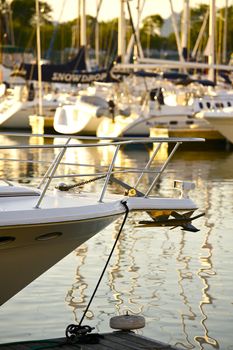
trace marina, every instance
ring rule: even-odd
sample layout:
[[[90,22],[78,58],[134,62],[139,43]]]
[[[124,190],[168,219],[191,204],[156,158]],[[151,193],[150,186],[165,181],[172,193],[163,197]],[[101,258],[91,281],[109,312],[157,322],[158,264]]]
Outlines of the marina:
[[[197,350],[232,349],[232,328],[233,182],[233,47],[231,42],[233,5],[230,0],[196,0],[167,0],[154,7],[149,0],[111,0],[111,6],[104,0],[82,0],[55,2],[51,0],[0,0],[0,350],[78,349],[83,350],[139,350],[146,349]]]

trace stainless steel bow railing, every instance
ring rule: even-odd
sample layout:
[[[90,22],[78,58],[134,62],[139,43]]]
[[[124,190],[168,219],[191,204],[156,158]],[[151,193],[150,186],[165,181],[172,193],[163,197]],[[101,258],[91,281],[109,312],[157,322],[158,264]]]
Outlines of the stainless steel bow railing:
[[[177,149],[182,143],[191,142],[200,142],[205,140],[204,139],[198,138],[121,138],[93,137],[79,136],[80,137],[59,135],[59,138],[63,138],[66,140],[65,144],[45,144],[41,145],[35,144],[20,144],[4,146],[5,145],[0,145],[0,150],[7,149],[19,149],[17,150],[26,149],[61,149],[53,161],[44,175],[38,187],[41,191],[41,194],[37,202],[35,207],[39,208],[47,190],[52,180],[56,178],[65,178],[61,175],[55,175],[55,174],[60,164],[66,164],[61,162],[64,155],[69,148],[89,148],[114,146],[115,150],[110,164],[105,172],[98,173],[98,175],[105,175],[106,177],[99,198],[99,202],[103,201],[111,176],[117,173],[128,172],[140,173],[135,185],[131,188],[137,189],[145,173],[152,173],[155,175],[144,195],[146,198],[150,195],[153,189],[160,178]],[[127,145],[132,145],[135,144],[156,144],[155,150],[152,153],[149,160],[144,168],[140,169],[131,169],[129,168],[123,171],[115,168],[116,161],[120,147]],[[152,163],[159,151],[163,143],[170,143],[174,145],[171,151],[161,167],[160,170],[152,170],[151,167]],[[58,135],[33,135],[25,133],[0,133],[3,135],[7,136],[38,137],[54,138]],[[78,139],[84,141],[92,141],[91,143],[81,144],[70,144],[71,139]],[[78,176],[90,176],[90,174],[74,174],[73,177]],[[10,159],[16,161],[18,159]],[[2,180],[7,181],[7,179],[3,179]]]

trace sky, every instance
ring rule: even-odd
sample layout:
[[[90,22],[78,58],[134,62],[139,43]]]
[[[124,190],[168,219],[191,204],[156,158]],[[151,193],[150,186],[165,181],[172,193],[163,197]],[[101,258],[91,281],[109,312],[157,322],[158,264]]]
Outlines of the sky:
[[[53,9],[53,17],[55,21],[64,22],[76,18],[78,13],[78,0],[46,0],[46,2],[50,4]],[[170,0],[146,0],[143,13],[142,14],[142,18],[152,14],[158,14],[165,18],[169,17],[171,13],[170,8]],[[105,20],[107,21],[112,19],[118,17],[120,0],[103,0],[101,9],[99,15],[99,20]],[[86,13],[95,16],[96,12],[96,0],[86,0]],[[183,0],[172,0],[173,8],[175,12],[181,12],[183,4]],[[190,0],[190,6],[193,7],[198,4],[208,4],[210,0]],[[136,12],[137,0],[131,0],[130,5],[133,16],[136,16]],[[224,6],[226,0],[216,0],[216,6]],[[228,0],[229,4],[231,0]]]

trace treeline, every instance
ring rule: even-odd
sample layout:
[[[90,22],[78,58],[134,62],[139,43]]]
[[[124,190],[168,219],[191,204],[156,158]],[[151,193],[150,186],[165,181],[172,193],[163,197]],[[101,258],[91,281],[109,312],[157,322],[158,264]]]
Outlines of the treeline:
[[[0,0],[1,18],[0,38],[2,45],[15,45],[22,48],[26,51],[31,50],[35,52],[36,48],[35,3],[35,0],[14,0],[10,3],[6,0]],[[55,62],[61,62],[67,60],[71,54],[71,48],[76,49],[80,46],[80,18],[68,22],[58,23],[53,23],[51,15],[52,9],[47,3],[40,1],[41,43],[42,57],[47,58]],[[140,28],[140,40],[143,50],[154,55],[167,51],[176,51],[177,47],[174,32],[166,37],[161,36],[160,32],[164,22],[160,15],[153,15],[145,18]],[[98,23],[99,50],[102,54],[102,64],[105,64],[106,59],[115,55],[117,51],[118,23],[118,18],[108,21],[102,21]],[[202,26],[209,6],[202,4],[190,9],[190,26],[188,46],[189,57],[193,49]],[[216,49],[218,64],[224,60],[223,48],[224,50],[224,24],[225,8],[220,8],[216,14]],[[89,52],[94,51],[96,43],[96,19],[88,14],[86,21],[87,23],[87,40]],[[233,35],[233,6],[229,6],[227,13],[227,60],[233,50],[233,43],[231,39]],[[203,53],[208,41],[208,20],[197,51],[198,61],[204,60]],[[132,34],[132,28],[128,19],[127,24],[127,40]]]

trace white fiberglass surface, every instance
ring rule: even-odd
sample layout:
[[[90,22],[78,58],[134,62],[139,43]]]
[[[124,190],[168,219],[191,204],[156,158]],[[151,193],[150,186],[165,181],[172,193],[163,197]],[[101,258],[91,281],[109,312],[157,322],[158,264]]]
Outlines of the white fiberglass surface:
[[[65,208],[80,207],[90,205],[98,204],[100,193],[84,193],[74,194],[57,190],[49,191],[44,197],[41,203],[40,207],[45,209],[52,208]],[[36,204],[40,196],[18,196],[14,197],[0,197],[0,208],[3,210],[11,209],[18,210],[33,208]],[[104,200],[104,202],[111,202],[119,200],[124,197],[120,195],[108,195]]]
[[[108,216],[124,212],[124,207],[121,205],[120,200],[109,201],[108,203],[100,203],[95,196],[81,196],[78,198],[71,200],[71,197],[67,196],[61,196],[57,196],[45,197],[39,208],[35,207],[39,197],[36,197],[4,198],[0,199],[0,207],[1,215],[0,226],[7,225],[14,225],[40,223],[80,220],[97,217]]]

